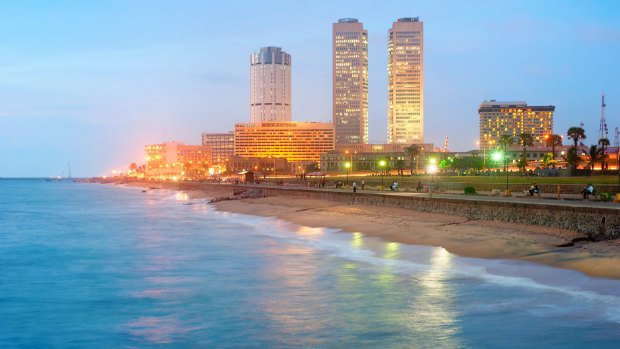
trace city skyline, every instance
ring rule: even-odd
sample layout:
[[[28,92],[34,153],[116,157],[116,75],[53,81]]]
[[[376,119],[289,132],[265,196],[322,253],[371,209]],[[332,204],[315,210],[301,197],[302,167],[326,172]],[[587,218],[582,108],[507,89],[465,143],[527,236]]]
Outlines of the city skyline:
[[[255,48],[274,44],[296,58],[293,86],[294,121],[332,121],[331,88],[331,25],[340,18],[358,18],[369,35],[369,142],[385,142],[387,100],[387,32],[391,23],[402,17],[420,17],[425,23],[425,142],[440,144],[449,135],[451,150],[473,150],[478,136],[478,105],[484,100],[526,100],[533,105],[556,105],[555,133],[562,134],[583,121],[589,143],[596,142],[600,112],[600,94],[605,91],[610,135],[618,124],[620,92],[616,81],[619,68],[613,63],[620,54],[620,25],[615,21],[620,5],[603,1],[586,4],[521,2],[445,2],[442,7],[426,0],[407,7],[408,2],[390,1],[378,5],[372,2],[349,2],[281,5],[273,15],[284,14],[280,26],[259,26],[260,18],[252,17],[259,5],[241,2],[240,8],[212,6],[192,1],[179,5],[164,0],[145,7],[135,3],[85,4],[70,2],[37,6],[22,3],[1,5],[0,18],[4,32],[14,33],[4,40],[5,53],[0,63],[3,80],[0,91],[0,105],[2,177],[58,175],[70,160],[74,176],[100,175],[142,159],[142,145],[171,140],[199,145],[201,132],[231,131],[234,122],[246,122],[250,117],[247,105],[250,96],[247,57]],[[231,16],[244,20],[227,32],[217,29]],[[305,17],[314,18],[312,27],[306,24]]]

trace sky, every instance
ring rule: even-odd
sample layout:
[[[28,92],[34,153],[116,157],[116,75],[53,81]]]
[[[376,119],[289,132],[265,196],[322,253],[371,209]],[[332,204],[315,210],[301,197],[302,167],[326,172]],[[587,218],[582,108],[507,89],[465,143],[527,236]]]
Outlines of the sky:
[[[331,122],[332,83],[331,36],[332,24],[341,18],[358,18],[369,32],[369,136],[371,143],[385,143],[387,119],[387,30],[400,17],[419,17],[424,24],[425,141],[440,146],[448,136],[450,151],[474,150],[478,134],[478,105],[485,99],[526,101],[529,105],[555,105],[554,132],[563,135],[569,127],[584,123],[588,144],[597,143],[602,92],[606,93],[608,135],[613,145],[615,127],[620,127],[620,1],[489,0],[449,1],[438,0],[272,1],[135,0],[67,1],[0,1],[0,177],[45,177],[66,174],[69,161],[73,177],[100,176],[144,160],[143,145],[171,141],[200,144],[202,132],[232,131],[236,122],[249,122],[249,54],[265,46],[279,46],[292,55],[293,120]]]

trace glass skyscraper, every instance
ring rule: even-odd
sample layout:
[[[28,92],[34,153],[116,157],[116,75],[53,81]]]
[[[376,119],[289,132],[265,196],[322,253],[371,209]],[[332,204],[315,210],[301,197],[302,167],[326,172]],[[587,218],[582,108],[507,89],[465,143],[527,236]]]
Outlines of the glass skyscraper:
[[[397,20],[389,31],[388,46],[388,143],[420,144],[424,142],[424,85],[423,62],[423,23],[416,18],[401,18]]]
[[[368,35],[362,24],[357,19],[345,18],[333,24],[333,122],[335,130],[336,148],[343,149],[355,144],[368,144]]]

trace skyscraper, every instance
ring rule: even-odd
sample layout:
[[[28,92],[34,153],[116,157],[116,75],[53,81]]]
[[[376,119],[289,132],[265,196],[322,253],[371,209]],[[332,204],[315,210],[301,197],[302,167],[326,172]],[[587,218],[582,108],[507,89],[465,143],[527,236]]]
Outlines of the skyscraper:
[[[254,123],[274,121],[291,121],[291,56],[278,47],[270,47],[262,47],[259,52],[251,55],[251,122]]]
[[[424,142],[424,96],[423,57],[423,23],[416,18],[401,18],[397,20],[389,31],[388,46],[388,143],[403,143],[408,144]]]
[[[352,144],[368,144],[368,35],[362,24],[357,19],[345,18],[333,24],[333,122],[335,130],[336,146],[342,148]]]

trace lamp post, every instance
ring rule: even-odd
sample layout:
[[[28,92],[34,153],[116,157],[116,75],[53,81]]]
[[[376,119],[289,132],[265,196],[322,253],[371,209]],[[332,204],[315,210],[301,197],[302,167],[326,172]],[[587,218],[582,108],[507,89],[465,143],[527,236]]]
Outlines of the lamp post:
[[[346,162],[344,165],[345,167],[347,172],[346,173],[346,184],[348,187],[349,172],[350,166],[351,168],[351,164],[350,162]]]
[[[429,160],[428,171],[430,175],[429,186],[429,197],[432,197],[433,176],[433,175],[437,170],[436,159],[434,158],[430,158]]]
[[[381,183],[382,183],[381,187],[381,191],[385,190],[384,189],[384,170],[383,170],[386,164],[386,161],[384,160],[380,160],[379,162],[379,166],[381,170]]]
[[[475,143],[479,146],[482,146],[483,154],[483,170],[486,169],[486,146],[479,141],[478,141]]]
[[[508,177],[506,165],[506,156],[503,152],[498,150],[494,153],[493,154],[493,160],[497,161],[498,162],[501,160],[503,160],[504,168],[505,173],[506,171],[506,189],[508,192]]]

